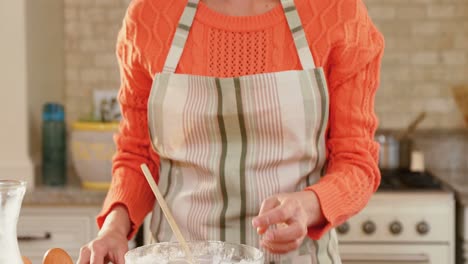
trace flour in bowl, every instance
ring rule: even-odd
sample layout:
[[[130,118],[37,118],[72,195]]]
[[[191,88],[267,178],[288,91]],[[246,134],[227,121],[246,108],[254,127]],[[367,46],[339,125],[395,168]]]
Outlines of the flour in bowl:
[[[263,253],[256,248],[243,245],[216,241],[194,241],[188,243],[188,245],[195,261],[195,264],[263,264]],[[185,259],[185,251],[177,242],[164,242],[161,243],[145,246],[131,250],[125,255],[126,264],[186,264],[190,263]]]

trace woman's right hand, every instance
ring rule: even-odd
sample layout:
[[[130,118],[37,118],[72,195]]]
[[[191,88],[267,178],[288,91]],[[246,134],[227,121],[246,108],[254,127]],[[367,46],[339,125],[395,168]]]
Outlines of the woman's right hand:
[[[127,210],[124,206],[118,205],[108,215],[97,237],[92,241],[82,247],[80,251],[80,255],[77,264],[104,264],[109,262],[109,261],[115,264],[124,264],[124,256],[128,249],[128,243],[127,236],[130,230],[130,222]]]

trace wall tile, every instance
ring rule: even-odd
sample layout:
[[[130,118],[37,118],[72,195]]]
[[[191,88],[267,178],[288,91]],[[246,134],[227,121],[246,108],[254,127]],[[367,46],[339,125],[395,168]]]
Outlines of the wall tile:
[[[399,19],[408,20],[423,19],[427,17],[427,13],[423,5],[416,5],[412,4],[414,5],[398,5],[396,9],[395,19]]]
[[[454,17],[456,10],[456,6],[445,3],[443,4],[433,4],[429,5],[427,9],[427,13],[429,18],[445,18],[449,19],[454,18]]]
[[[381,83],[377,93],[375,106],[380,122],[380,129],[398,129],[403,127],[422,110],[429,112],[427,118],[420,126],[429,129],[457,129],[466,126],[451,96],[451,87],[460,83],[468,83],[468,0],[364,0],[372,19],[385,36],[386,48],[382,64]],[[72,120],[88,114],[91,109],[92,101],[90,97],[94,89],[116,89],[119,85],[119,75],[117,61],[115,57],[115,45],[118,32],[122,24],[122,20],[130,0],[64,0],[66,72],[67,119]]]

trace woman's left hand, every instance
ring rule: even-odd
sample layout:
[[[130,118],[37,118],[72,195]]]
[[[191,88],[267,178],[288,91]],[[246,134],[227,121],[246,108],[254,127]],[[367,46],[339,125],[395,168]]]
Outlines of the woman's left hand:
[[[297,249],[302,243],[304,239],[307,235],[308,227],[322,225],[326,222],[321,210],[318,198],[314,192],[310,191],[302,191],[300,192],[280,194],[268,198],[263,202],[258,216],[253,219],[252,225],[257,228],[258,233],[263,236],[260,242],[262,247],[275,254],[284,254]],[[276,228],[268,228],[271,226],[276,226]]]

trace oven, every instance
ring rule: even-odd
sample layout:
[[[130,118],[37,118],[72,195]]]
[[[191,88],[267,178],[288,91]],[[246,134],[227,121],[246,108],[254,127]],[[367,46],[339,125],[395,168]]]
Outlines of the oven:
[[[367,243],[361,244],[345,244],[340,246],[341,255],[343,264],[437,264],[450,263],[446,261],[450,260],[450,247],[447,245],[394,245],[389,244],[378,245]]]
[[[375,194],[364,210],[343,224],[336,228],[339,240],[339,247],[343,264],[455,264],[455,205],[453,193],[446,191],[440,190],[438,191],[380,191]]]

